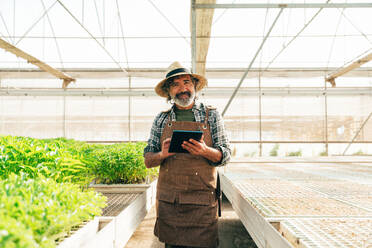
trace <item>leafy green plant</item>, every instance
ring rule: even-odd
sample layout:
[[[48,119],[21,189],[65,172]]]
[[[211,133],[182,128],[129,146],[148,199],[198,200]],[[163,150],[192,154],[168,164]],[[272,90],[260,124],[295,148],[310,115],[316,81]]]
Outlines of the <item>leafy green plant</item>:
[[[351,155],[355,156],[361,156],[366,155],[362,150],[359,150]]]
[[[33,237],[33,232],[22,223],[18,221],[14,218],[7,215],[4,211],[0,211],[0,247],[12,247],[33,248],[40,247]]]
[[[328,153],[325,151],[323,151],[319,153],[319,156],[328,156]]]
[[[148,169],[144,165],[143,150],[146,143],[132,143],[109,145],[89,144],[82,142],[62,138],[52,139],[35,139],[26,137],[8,136],[0,136],[0,247],[55,247],[54,240],[68,233],[71,227],[100,214],[101,208],[105,206],[105,199],[94,191],[84,190],[84,186],[91,182],[95,178],[98,183],[141,183],[155,178],[158,174],[158,168]]]
[[[101,214],[101,210],[105,205],[106,198],[94,191],[90,190],[82,191],[78,185],[70,183],[57,183],[52,179],[48,179],[42,176],[35,179],[30,179],[24,172],[19,175],[11,174],[6,180],[0,180],[0,247],[55,247],[54,240],[66,234],[74,226]]]
[[[286,155],[289,156],[302,156],[302,151],[300,150],[296,151],[290,152]]]
[[[278,156],[279,144],[275,144],[273,148],[272,148],[270,152],[270,156]]]
[[[257,151],[252,151],[250,152],[246,152],[242,155],[245,157],[254,157],[257,153]]]
[[[96,177],[96,183],[106,183],[104,184],[123,183],[127,184],[136,183],[144,183],[147,178],[154,179],[158,174],[158,168],[147,169],[144,162],[143,154],[143,150],[146,144],[142,142],[136,143],[124,143],[98,147],[96,150],[92,151],[92,156],[97,162],[95,167],[93,170]]]
[[[82,185],[88,184],[94,177],[91,173],[90,165],[92,165],[91,161],[74,149],[80,147],[81,143],[71,140],[61,139],[48,139],[42,140],[25,137],[9,136],[0,136],[0,178],[6,179],[12,173],[19,174],[21,171],[31,178],[35,178],[41,175],[52,178],[58,182],[73,182]]]
[[[91,144],[63,138],[51,139],[35,139],[26,137],[6,136],[0,136],[0,178],[6,179],[11,173],[18,174],[22,172],[31,178],[36,178],[40,176],[51,178],[58,182],[72,182],[81,185],[87,185],[95,179],[96,182],[109,184],[116,183],[142,183],[148,180],[154,179],[158,174],[158,168],[147,169],[144,164],[143,151],[146,144],[142,142],[109,145]]]

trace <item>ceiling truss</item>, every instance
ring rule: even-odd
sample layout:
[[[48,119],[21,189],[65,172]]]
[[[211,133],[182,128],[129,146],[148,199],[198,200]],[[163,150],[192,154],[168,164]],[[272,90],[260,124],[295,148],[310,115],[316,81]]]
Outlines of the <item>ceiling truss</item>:
[[[372,3],[329,3],[329,0],[325,3],[299,3],[261,4],[252,3],[246,4],[221,4],[209,3],[213,1],[203,0],[192,0],[192,4],[191,8],[192,14],[191,16],[192,28],[191,32],[192,36],[192,68],[195,72],[196,61],[199,61],[197,56],[199,52],[197,44],[201,42],[195,36],[204,34],[196,32],[198,26],[205,29],[211,28],[212,22],[198,23],[196,15],[197,10],[213,10],[217,8],[244,8],[248,9],[263,8],[267,9],[270,8],[280,8],[280,11],[271,28],[274,26],[283,9],[288,8],[318,8],[320,9],[314,17],[314,19],[321,9],[326,8],[372,8]],[[245,71],[240,81],[231,96],[222,113],[222,117],[224,115],[231,103],[245,78],[250,70],[253,63],[270,33],[268,31],[249,66]],[[345,68],[344,68],[327,78],[326,81],[330,82],[335,87],[335,77],[342,75],[358,67],[372,59],[372,52],[371,54]],[[204,47],[204,51],[208,51],[209,39],[208,40],[208,45]],[[202,60],[201,66],[205,66],[205,61]],[[301,33],[307,26],[306,24],[300,32]],[[282,49],[278,55],[289,45],[289,44]],[[292,41],[299,35],[297,35],[290,41]],[[213,12],[212,14],[212,20],[213,18]],[[269,66],[265,69],[266,71]]]
[[[55,88],[13,88],[0,88],[0,96],[38,96],[42,97],[53,96],[93,97],[125,97],[129,96],[136,97],[157,97],[157,96],[152,87],[140,88],[115,88],[105,89],[91,88],[69,88],[65,89]],[[324,96],[325,91],[324,87],[244,87],[238,91],[238,96],[249,97],[255,97],[260,94],[264,96],[315,96],[319,97]],[[372,90],[368,87],[337,87],[335,88],[327,88],[326,92],[328,96],[344,96],[367,95],[372,96]],[[233,93],[234,87],[209,87],[198,94],[204,97],[220,97],[225,99]]]
[[[64,81],[62,87],[65,88],[67,87],[69,83],[75,81],[75,79],[60,71],[54,68],[34,57],[16,47],[0,38],[0,48],[2,48],[7,51],[13,54],[26,60],[27,62],[32,64],[38,67],[42,70]]]
[[[358,68],[364,64],[372,60],[372,52],[370,52],[370,53],[365,56],[364,56],[361,58],[359,58],[349,64],[339,69],[335,72],[330,75],[326,78],[326,81],[331,83],[334,88],[336,86],[335,79],[349,72]]]
[[[332,67],[327,68],[319,67],[289,68],[273,68],[264,70],[261,68],[252,67],[246,77],[247,78],[257,78],[260,76],[263,78],[315,78],[319,77],[324,79],[326,75],[329,75],[340,68]],[[65,68],[63,69],[57,69],[77,79],[119,79],[126,78],[121,69],[117,68]],[[50,79],[54,78],[51,74],[39,69],[5,68],[0,68],[0,79]],[[207,68],[205,74],[208,79],[240,79],[247,68]],[[162,78],[166,72],[166,68],[130,68],[128,71],[132,78],[148,78],[155,79]],[[348,72],[344,77],[372,77],[372,67],[360,67]]]

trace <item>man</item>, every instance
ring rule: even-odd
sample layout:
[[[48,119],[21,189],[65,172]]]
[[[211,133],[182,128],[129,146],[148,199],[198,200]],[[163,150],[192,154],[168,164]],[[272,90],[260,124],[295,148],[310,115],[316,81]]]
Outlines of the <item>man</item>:
[[[191,73],[176,61],[169,66],[165,79],[158,83],[155,90],[158,95],[166,98],[173,103],[172,108],[157,115],[153,123],[148,144],[144,151],[145,162],[147,169],[160,165],[156,200],[157,217],[154,232],[161,242],[165,242],[165,247],[218,247],[217,210],[217,198],[216,194],[217,178],[217,166],[225,165],[230,158],[231,152],[222,119],[215,108],[207,107],[201,103],[196,103],[196,93],[207,85],[207,81],[203,76]],[[169,153],[168,150],[173,130],[200,130],[204,132],[200,141],[192,140],[183,142],[182,147],[190,153]]]

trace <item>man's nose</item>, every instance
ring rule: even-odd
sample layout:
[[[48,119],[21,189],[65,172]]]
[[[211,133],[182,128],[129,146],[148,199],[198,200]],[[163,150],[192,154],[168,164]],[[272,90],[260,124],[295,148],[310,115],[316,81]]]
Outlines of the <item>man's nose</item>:
[[[187,91],[186,90],[186,85],[185,84],[181,84],[180,87],[181,92]]]

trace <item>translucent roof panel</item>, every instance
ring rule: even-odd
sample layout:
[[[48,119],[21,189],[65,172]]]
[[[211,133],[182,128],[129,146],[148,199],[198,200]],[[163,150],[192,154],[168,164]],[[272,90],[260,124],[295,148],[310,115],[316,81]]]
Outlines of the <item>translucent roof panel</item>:
[[[72,1],[61,1],[49,0],[35,1],[20,0],[16,1],[0,1],[0,37],[18,48],[43,61],[55,67],[79,68],[158,67],[168,66],[173,60],[190,61],[191,52],[189,35],[190,31],[190,3],[186,1],[158,1],[144,0],[128,1],[102,0],[86,1],[82,0]],[[20,62],[15,56],[0,50],[0,67],[35,67],[29,64]]]
[[[80,0],[42,0],[38,1],[19,0],[15,1],[0,1],[0,38],[22,50],[56,68],[121,68],[165,68],[175,60],[181,61],[185,66],[191,67],[191,29],[190,13],[191,1],[151,0],[122,1],[118,0],[96,0],[92,1]],[[371,3],[364,0],[353,1],[335,0],[329,4],[340,3],[349,4],[349,8],[285,8],[277,19],[280,8],[243,8],[215,9],[211,30],[211,35],[206,64],[206,68],[247,68],[257,54],[252,67],[259,68],[301,68],[314,67],[319,68],[340,67],[364,54],[372,51],[372,32],[370,27],[372,22],[372,8],[351,8],[354,3]],[[35,66],[0,48],[0,68],[36,68]],[[217,4],[260,4],[295,3],[307,5],[314,3],[325,4],[326,0],[302,1],[278,1],[218,0]],[[272,25],[272,30],[260,52],[258,50]],[[364,67],[372,66],[368,62]]]
[[[272,25],[273,27],[252,67],[268,68],[319,67],[340,67],[366,52],[372,49],[372,32],[369,24],[372,23],[372,8],[346,8],[342,9],[336,8],[291,8],[284,9],[275,23],[275,19],[281,10],[277,8],[231,8],[229,9],[216,9],[212,29],[212,37],[208,56],[207,67],[247,67],[253,59],[269,30]],[[243,3],[253,4],[253,1],[234,1],[234,4]],[[258,4],[276,3],[280,1],[259,1]],[[312,1],[312,3],[323,3],[326,1]],[[231,3],[231,1],[219,1],[219,3]],[[306,4],[307,1],[297,1],[297,3]]]

